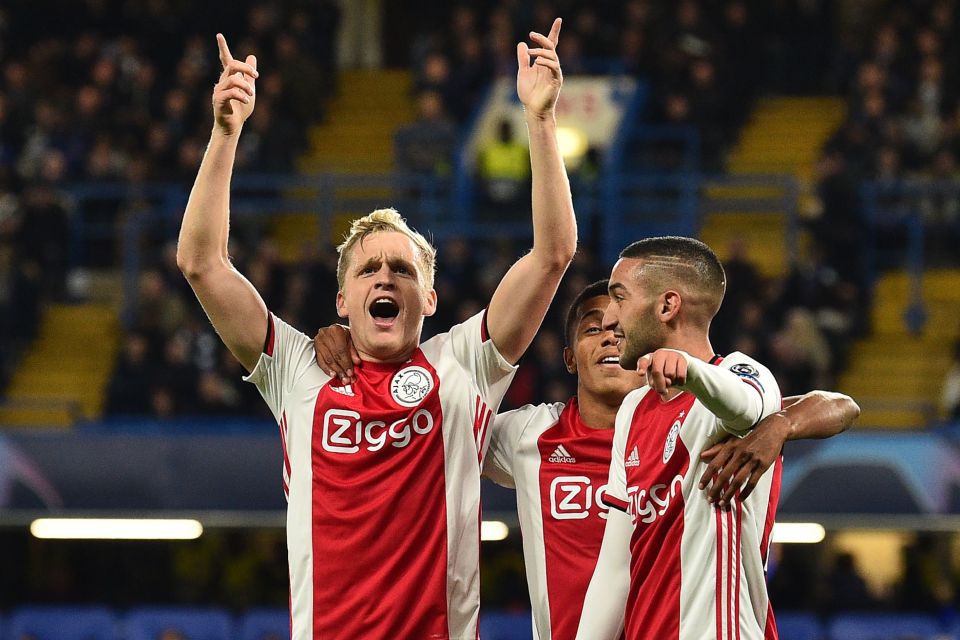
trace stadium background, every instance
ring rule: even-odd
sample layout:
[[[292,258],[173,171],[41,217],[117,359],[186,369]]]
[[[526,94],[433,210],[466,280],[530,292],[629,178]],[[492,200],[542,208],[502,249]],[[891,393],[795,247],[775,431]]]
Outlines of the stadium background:
[[[206,608],[197,623],[209,629],[245,621],[253,610],[283,622],[287,588],[278,438],[261,399],[217,340],[173,261],[177,226],[211,126],[210,89],[219,71],[213,34],[223,31],[236,55],[256,53],[261,71],[256,110],[243,135],[234,186],[231,254],[274,311],[307,333],[333,321],[334,245],[351,216],[393,204],[416,226],[431,232],[439,246],[439,310],[427,334],[473,314],[530,240],[525,134],[513,122],[514,45],[531,28],[545,29],[555,14],[565,18],[559,51],[567,80],[558,110],[580,226],[581,249],[507,399],[507,406],[569,397],[575,382],[562,368],[560,318],[572,293],[604,274],[622,243],[653,233],[699,235],[718,250],[728,269],[730,289],[713,334],[717,351],[742,350],[771,365],[786,394],[822,387],[847,392],[864,407],[857,427],[830,442],[788,444],[781,518],[812,543],[776,541],[769,586],[784,639],[857,638],[856,625],[874,626],[878,637],[960,635],[960,492],[960,250],[960,18],[955,1],[808,0],[767,2],[735,0],[419,3],[360,1],[211,2],[94,0],[13,2],[0,8],[0,639],[21,640],[12,622],[37,617],[77,630],[78,611],[25,610],[31,606],[96,607],[129,638],[201,638],[172,609],[152,628],[142,607]],[[488,488],[484,517],[507,524],[507,537],[483,543],[484,638],[530,637],[520,543],[509,492]],[[205,530],[189,541],[91,541],[38,539],[29,529],[36,516],[54,514],[198,518]]]

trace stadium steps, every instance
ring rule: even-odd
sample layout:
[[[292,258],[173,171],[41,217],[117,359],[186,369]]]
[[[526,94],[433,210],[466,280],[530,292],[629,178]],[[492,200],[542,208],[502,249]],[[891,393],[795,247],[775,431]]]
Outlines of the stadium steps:
[[[841,124],[845,115],[844,101],[840,98],[828,97],[777,97],[760,100],[727,163],[728,171],[733,174],[768,173],[793,175],[803,181],[810,181],[813,176],[814,163],[822,146],[829,137]]]
[[[793,176],[799,180],[802,201],[811,181],[815,160],[826,139],[840,126],[845,114],[843,99],[838,98],[806,97],[776,97],[760,99],[727,162],[727,173],[733,176],[749,174],[768,174]],[[735,206],[726,206],[724,212],[708,214],[703,221],[701,236],[725,260],[732,241],[738,239],[745,243],[748,258],[755,263],[765,276],[783,275],[788,266],[786,247],[786,211],[738,212]],[[734,187],[728,186],[708,186],[704,192],[705,199],[719,203],[726,201],[731,204],[752,199],[776,199],[783,195],[782,188],[767,186]]]
[[[863,411],[859,424],[870,427],[913,428],[924,426],[936,418],[942,382],[950,365],[953,344],[960,336],[960,270],[931,270],[923,278],[923,293],[928,315],[923,331],[915,336],[909,332],[904,321],[904,313],[910,300],[910,280],[905,272],[888,273],[877,282],[872,311],[872,335],[853,346],[848,369],[839,380],[839,388],[859,402]]]
[[[309,148],[298,163],[299,172],[307,174],[325,172],[363,174],[385,174],[393,169],[393,135],[398,128],[414,119],[415,111],[411,91],[411,77],[409,72],[392,70],[356,70],[342,72],[339,79],[339,94],[330,102],[324,123],[312,127],[308,134]],[[315,238],[320,235],[319,220],[314,214],[305,212],[277,216],[272,233],[284,260],[291,261],[302,257],[304,238]],[[390,194],[372,189],[355,188],[338,192],[338,196],[389,203]],[[369,210],[338,212],[329,231],[330,240],[336,242],[341,238],[350,219]]]
[[[0,426],[70,426],[79,418],[90,419],[100,415],[116,356],[120,332],[115,305],[100,302],[73,305],[55,304],[46,308],[38,336],[26,352],[13,376],[6,395],[6,403],[0,406]]]

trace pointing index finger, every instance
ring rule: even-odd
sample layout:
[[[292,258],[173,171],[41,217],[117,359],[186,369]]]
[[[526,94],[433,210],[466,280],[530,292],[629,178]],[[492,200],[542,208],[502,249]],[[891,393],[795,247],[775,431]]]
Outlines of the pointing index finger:
[[[223,66],[226,67],[233,59],[225,38],[222,33],[218,33],[216,37],[218,44],[219,54],[219,58]]]
[[[556,46],[558,42],[558,39],[562,24],[562,19],[558,17],[555,20],[548,35],[549,40]]]

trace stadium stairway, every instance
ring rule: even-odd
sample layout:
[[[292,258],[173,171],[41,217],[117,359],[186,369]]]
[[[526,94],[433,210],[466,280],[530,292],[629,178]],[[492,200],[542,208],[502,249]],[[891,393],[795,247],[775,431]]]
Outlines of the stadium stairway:
[[[890,272],[878,280],[875,290],[872,317],[873,330],[870,336],[854,345],[849,366],[839,381],[839,389],[850,395],[859,402],[863,411],[858,423],[866,427],[913,428],[924,426],[935,418],[943,380],[949,367],[953,344],[960,335],[960,270],[931,270],[923,278],[923,294],[928,315],[923,331],[915,336],[907,330],[903,316],[910,299],[910,280],[905,272]]]
[[[761,99],[741,133],[739,141],[727,160],[727,173],[733,177],[746,174],[788,175],[797,178],[800,184],[801,209],[805,191],[809,190],[818,151],[843,120],[845,113],[843,100],[839,98],[805,97],[773,97]],[[707,214],[703,222],[701,238],[717,250],[722,260],[727,257],[732,241],[739,239],[745,243],[748,256],[765,276],[781,275],[787,267],[786,236],[786,213],[782,207],[772,206],[770,211],[737,211],[736,200],[747,200],[751,198],[776,199],[782,196],[783,189],[768,187],[728,187],[712,186],[705,191]],[[724,212],[709,213],[713,207]]]
[[[393,135],[399,127],[412,121],[415,116],[411,77],[408,71],[386,70],[357,70],[340,72],[338,94],[328,106],[327,114],[323,123],[315,126],[309,131],[309,148],[297,164],[300,173],[313,174],[322,172],[363,174],[384,174],[393,169]],[[275,224],[273,236],[284,259],[295,260],[299,257],[304,238],[316,238],[319,233],[317,217],[310,213],[297,213],[278,217]],[[350,189],[342,188],[339,196],[387,203],[391,199],[388,192],[359,187]],[[339,240],[351,218],[367,213],[367,209],[347,212],[338,212],[331,229],[331,240]]]
[[[38,336],[25,352],[7,390],[6,403],[0,405],[0,426],[71,426],[77,418],[92,418],[100,415],[105,393],[115,361],[120,333],[115,305],[97,302],[81,304],[52,304],[45,309]]]

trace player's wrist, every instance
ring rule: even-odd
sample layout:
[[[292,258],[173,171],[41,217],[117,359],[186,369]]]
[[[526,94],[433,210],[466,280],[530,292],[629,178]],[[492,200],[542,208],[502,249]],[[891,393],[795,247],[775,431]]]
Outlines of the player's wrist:
[[[555,110],[552,106],[544,110],[534,110],[526,107],[524,111],[528,126],[533,125],[542,128],[556,126],[556,119]]]
[[[211,141],[215,140],[226,141],[235,141],[238,139],[243,127],[242,122],[240,125],[230,128],[216,124],[213,126],[211,137]]]
[[[775,432],[782,443],[794,439],[797,431],[796,424],[785,411],[780,411],[769,416],[764,425],[764,428]]]

